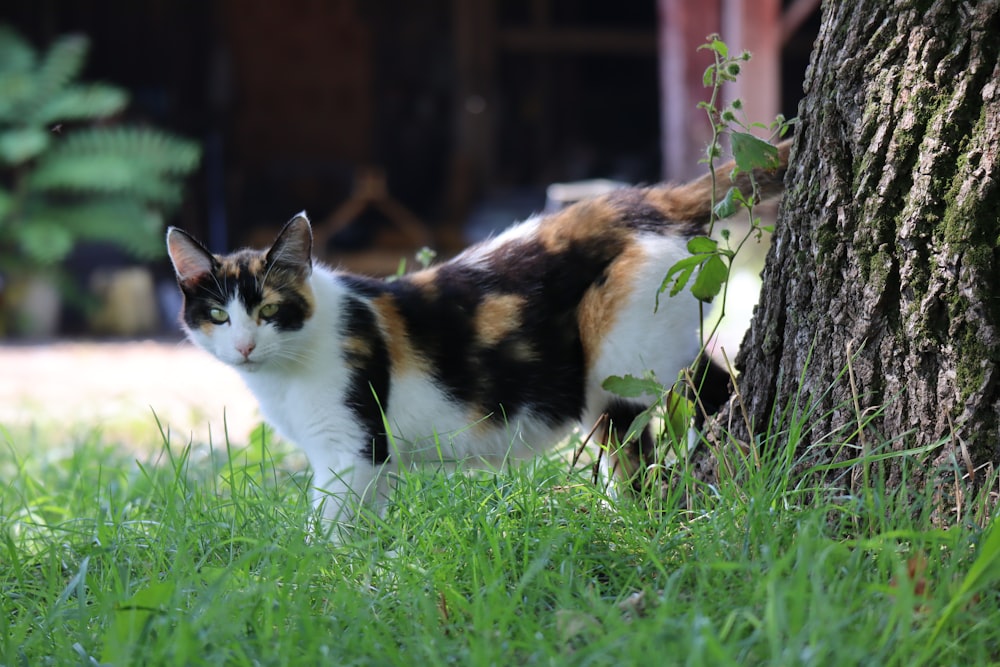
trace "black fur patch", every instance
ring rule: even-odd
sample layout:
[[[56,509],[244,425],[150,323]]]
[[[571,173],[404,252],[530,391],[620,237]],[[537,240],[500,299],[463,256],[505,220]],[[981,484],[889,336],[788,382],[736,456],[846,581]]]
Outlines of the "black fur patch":
[[[405,279],[383,286],[392,295],[416,352],[425,358],[437,382],[454,398],[498,419],[527,409],[552,424],[581,415],[584,406],[585,364],[576,311],[584,292],[601,277],[617,250],[608,247],[573,243],[565,253],[548,253],[539,242],[519,241],[499,249],[480,267],[462,262],[439,266],[430,285],[421,285]],[[491,344],[478,338],[473,317],[486,297],[512,295],[524,298],[520,326]],[[361,287],[371,294],[374,286],[368,283]]]
[[[180,285],[184,299],[182,316],[186,325],[193,329],[210,320],[209,313],[211,309],[228,301],[227,295],[222,292],[212,274],[204,274],[195,279]]]
[[[362,343],[361,349],[346,349],[344,356],[345,364],[351,371],[346,403],[355,413],[366,430],[366,440],[360,453],[365,460],[377,465],[385,463],[389,458],[388,440],[383,421],[382,410],[387,408],[390,398],[390,360],[386,344],[372,309],[360,300],[351,298],[346,300],[343,313],[344,331],[349,337]]]
[[[609,193],[608,201],[615,209],[623,226],[629,229],[660,234],[673,233],[678,232],[676,226],[672,226],[664,214],[651,203],[643,190],[634,188],[623,188]]]
[[[629,480],[634,491],[642,492],[645,468],[656,462],[655,440],[648,425],[634,438],[626,442],[630,426],[636,417],[648,406],[623,400],[611,401],[604,411],[609,421],[607,434],[603,434],[606,445],[613,445],[617,449],[611,454],[614,467]]]

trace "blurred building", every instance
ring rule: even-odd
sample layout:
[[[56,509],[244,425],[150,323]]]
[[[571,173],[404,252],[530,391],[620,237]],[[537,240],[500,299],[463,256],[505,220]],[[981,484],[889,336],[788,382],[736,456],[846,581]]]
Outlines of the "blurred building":
[[[479,235],[543,208],[546,184],[594,178],[639,182],[685,178],[698,171],[708,125],[696,104],[708,96],[700,81],[710,55],[696,50],[710,32],[719,32],[732,48],[749,48],[756,56],[739,92],[753,112],[795,114],[808,55],[818,26],[817,0],[627,0],[221,0],[7,0],[0,9],[0,16],[41,46],[60,34],[77,31],[90,35],[93,47],[85,79],[107,80],[127,88],[134,95],[129,114],[204,142],[203,168],[176,223],[207,239],[214,250],[267,241],[275,229],[299,210],[306,209],[339,262],[381,248],[393,261],[423,242],[449,252]],[[360,264],[363,270],[381,270],[378,261]]]

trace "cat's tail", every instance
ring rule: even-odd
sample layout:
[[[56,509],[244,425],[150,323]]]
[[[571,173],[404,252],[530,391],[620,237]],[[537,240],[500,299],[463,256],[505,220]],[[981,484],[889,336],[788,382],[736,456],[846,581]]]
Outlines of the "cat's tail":
[[[686,184],[662,186],[653,190],[663,192],[662,202],[669,211],[665,211],[672,219],[705,223],[709,220],[713,204],[722,200],[731,187],[737,187],[748,199],[753,191],[749,174],[741,171],[733,178],[732,173],[736,166],[733,160],[722,165],[716,166],[714,182],[711,172]],[[784,190],[784,178],[788,163],[789,153],[792,141],[791,138],[777,145],[777,164],[772,168],[757,168],[753,170],[753,179],[757,186],[757,194],[760,201],[765,201],[779,196]]]

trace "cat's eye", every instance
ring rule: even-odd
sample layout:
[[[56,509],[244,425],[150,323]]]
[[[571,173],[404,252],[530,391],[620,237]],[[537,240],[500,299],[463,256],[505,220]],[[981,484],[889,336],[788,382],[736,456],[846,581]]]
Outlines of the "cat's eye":
[[[259,313],[261,317],[268,318],[273,316],[277,313],[278,309],[278,305],[273,303],[261,306]]]
[[[215,307],[210,309],[209,314],[212,321],[217,324],[222,324],[226,323],[229,319],[228,313],[222,308]]]

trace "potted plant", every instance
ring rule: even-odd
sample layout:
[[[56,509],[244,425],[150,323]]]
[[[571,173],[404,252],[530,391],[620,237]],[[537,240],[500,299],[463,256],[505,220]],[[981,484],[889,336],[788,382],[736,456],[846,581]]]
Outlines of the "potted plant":
[[[183,178],[197,166],[201,151],[197,144],[148,127],[131,127],[109,122],[127,106],[128,96],[121,88],[106,84],[77,82],[88,51],[88,38],[78,35],[61,36],[42,53],[11,28],[0,26],[0,336],[18,325],[18,306],[38,300],[38,280],[58,285],[64,276],[60,263],[80,241],[110,242],[138,259],[154,258],[162,253],[165,217],[181,201]]]

